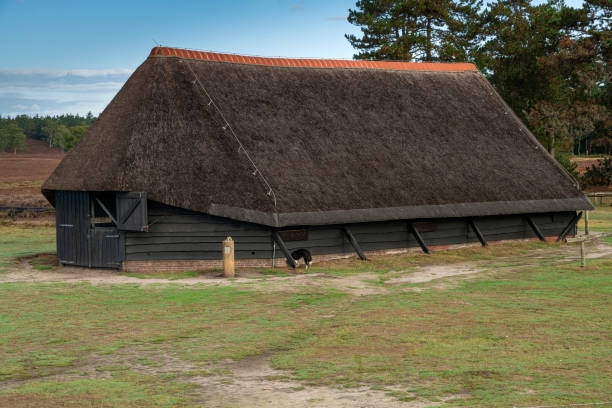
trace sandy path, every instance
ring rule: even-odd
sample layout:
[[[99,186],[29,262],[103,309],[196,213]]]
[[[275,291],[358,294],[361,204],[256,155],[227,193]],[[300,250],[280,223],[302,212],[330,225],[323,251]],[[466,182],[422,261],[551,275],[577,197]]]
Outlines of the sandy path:
[[[11,269],[7,272],[0,274],[0,282],[28,282],[37,283],[52,282],[89,283],[93,285],[108,285],[129,284],[138,285],[143,287],[153,285],[178,285],[192,287],[249,285],[255,290],[274,291],[298,291],[304,287],[319,288],[328,288],[332,287],[357,296],[384,293],[385,289],[371,285],[367,280],[377,278],[376,274],[358,274],[340,277],[331,276],[319,273],[303,274],[288,276],[266,276],[253,273],[243,273],[248,276],[228,279],[212,274],[175,280],[164,278],[141,278],[122,275],[113,270],[79,268],[71,267],[60,267],[55,270],[33,270],[28,262],[22,262],[19,267]]]
[[[151,376],[170,375],[177,375],[175,381],[197,385],[192,397],[200,404],[208,408],[242,407],[257,408],[271,407],[280,408],[311,408],[315,407],[336,408],[416,408],[435,407],[452,398],[461,398],[461,396],[439,398],[440,402],[433,402],[420,398],[416,398],[410,401],[401,401],[387,393],[391,391],[402,391],[407,395],[411,395],[405,388],[389,386],[384,390],[373,390],[365,386],[350,388],[337,388],[325,386],[309,386],[291,379],[291,373],[271,368],[269,357],[263,356],[250,357],[237,361],[228,360],[215,364],[199,364],[177,358],[161,350],[155,350],[132,347],[119,350],[111,355],[99,355],[81,362],[71,368],[60,368],[56,373],[36,379],[53,382],[69,382],[85,378],[94,379],[105,379],[112,378],[112,370],[121,367]],[[32,381],[33,380],[6,381],[0,384],[0,391],[6,391]],[[155,361],[155,365],[142,365],[142,360]]]
[[[363,273],[337,277],[321,273],[299,274],[288,276],[267,276],[248,271],[242,272],[240,277],[228,280],[215,273],[175,280],[164,278],[141,278],[123,275],[113,270],[93,269],[69,267],[60,267],[55,270],[43,271],[35,270],[25,261],[18,266],[0,275],[0,282],[86,282],[95,285],[106,285],[129,284],[143,286],[155,285],[208,286],[226,286],[247,285],[256,290],[273,291],[298,291],[308,287],[316,289],[334,288],[350,294],[359,296],[385,293],[390,285],[406,283],[424,283],[446,278],[463,277],[491,272],[491,261],[424,266],[407,270],[390,271],[384,286],[374,284],[381,276],[374,273]],[[500,267],[495,270],[502,271],[517,267],[535,265],[542,259],[550,259],[555,256],[563,256],[563,259],[554,260],[559,263],[579,262],[578,245],[567,245],[560,248],[535,250],[526,256],[496,259],[495,263],[509,262],[515,266]],[[587,259],[593,259],[612,257],[612,247],[599,240],[587,246]]]
[[[418,270],[406,275],[390,279],[385,282],[388,284],[413,283],[420,283],[427,282],[438,279],[464,275],[476,274],[482,272],[482,268],[477,266],[476,264],[468,263],[464,264],[437,265],[419,268]],[[394,273],[403,273],[401,271]]]
[[[188,382],[197,384],[201,391],[202,402],[208,407],[220,408],[229,406],[295,408],[311,407],[350,408],[356,407],[367,408],[373,407],[390,408],[415,408],[440,406],[443,402],[435,403],[420,399],[405,402],[388,395],[385,391],[373,390],[368,387],[360,387],[344,389],[321,386],[305,386],[301,383],[287,379],[274,379],[287,373],[271,368],[268,358],[258,357],[227,364],[224,366],[232,372],[231,377],[217,376],[198,376],[190,378]],[[389,390],[401,390],[390,386]]]

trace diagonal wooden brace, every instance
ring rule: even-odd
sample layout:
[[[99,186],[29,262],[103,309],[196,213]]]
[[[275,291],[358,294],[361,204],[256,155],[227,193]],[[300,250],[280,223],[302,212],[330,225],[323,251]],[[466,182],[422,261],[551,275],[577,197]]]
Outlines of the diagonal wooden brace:
[[[343,227],[343,231],[346,236],[361,260],[367,260],[366,256],[365,255],[361,249],[359,244],[358,242],[348,227],[344,226]]]
[[[557,242],[564,240],[567,235],[570,231],[579,221],[582,216],[583,212],[578,212],[572,219],[564,229],[557,239]]]
[[[477,226],[472,218],[468,218],[468,223],[470,227],[477,237],[483,247],[488,245],[488,244],[479,228]]]
[[[285,256],[290,266],[295,269],[297,267],[297,263],[296,260],[292,257],[290,252],[286,246],[284,242],[280,236],[277,231],[273,231],[272,234],[274,240],[279,246],[279,247]]]
[[[546,239],[537,225],[529,215],[525,215],[525,219],[529,225],[540,241],[546,241]]]
[[[115,225],[117,225],[117,221],[115,218],[102,202],[99,198],[96,197],[95,200],[99,205],[102,209],[108,216],[112,220]]]
[[[412,222],[409,222],[408,225],[409,231],[414,237],[424,253],[428,254],[430,253],[429,249],[426,245],[419,232],[417,231]]]

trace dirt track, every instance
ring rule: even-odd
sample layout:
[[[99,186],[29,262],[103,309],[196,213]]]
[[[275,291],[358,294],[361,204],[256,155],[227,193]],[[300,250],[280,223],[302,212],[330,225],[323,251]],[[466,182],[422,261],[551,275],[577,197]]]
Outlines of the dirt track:
[[[213,272],[194,277],[178,279],[159,278],[152,276],[145,278],[126,275],[114,270],[80,268],[76,267],[59,267],[53,270],[34,270],[26,260],[0,275],[0,282],[85,282],[96,285],[136,284],[141,286],[167,284],[186,286],[226,286],[247,285],[254,289],[291,291],[304,286],[328,288],[332,287],[356,296],[382,293],[386,291],[385,286],[408,283],[416,284],[451,279],[465,279],[484,273],[493,273],[536,264],[539,260],[562,255],[558,263],[578,262],[578,247],[574,245],[567,245],[560,248],[534,250],[529,255],[520,257],[500,258],[497,262],[507,262],[508,266],[491,269],[487,262],[476,262],[425,266],[408,270],[390,271],[382,286],[374,283],[380,276],[374,273],[358,273],[341,277],[319,273],[299,274],[288,276],[271,276],[248,270],[240,271],[237,278],[229,280],[220,276],[219,272]],[[587,246],[587,259],[595,259],[612,256],[612,246],[598,241]],[[265,280],[266,285],[261,288],[254,284]]]

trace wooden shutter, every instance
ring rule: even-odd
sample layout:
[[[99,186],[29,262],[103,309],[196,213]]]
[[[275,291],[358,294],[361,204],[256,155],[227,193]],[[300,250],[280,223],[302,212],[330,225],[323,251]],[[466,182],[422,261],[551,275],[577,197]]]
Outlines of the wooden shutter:
[[[119,230],[132,231],[142,231],[146,230],[148,221],[146,192],[118,192],[116,196],[117,220],[117,227]]]

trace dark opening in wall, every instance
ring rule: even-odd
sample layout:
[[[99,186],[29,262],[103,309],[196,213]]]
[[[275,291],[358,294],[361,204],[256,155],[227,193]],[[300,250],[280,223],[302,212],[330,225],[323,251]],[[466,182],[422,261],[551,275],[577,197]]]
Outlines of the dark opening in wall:
[[[432,232],[437,230],[437,226],[436,223],[432,222],[415,222],[413,224],[415,228],[419,233],[428,232]]]
[[[279,234],[282,240],[287,242],[292,241],[304,241],[308,240],[308,230],[304,229],[297,229],[295,230],[289,230],[279,231]]]

